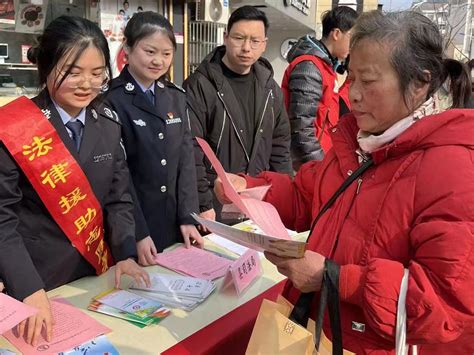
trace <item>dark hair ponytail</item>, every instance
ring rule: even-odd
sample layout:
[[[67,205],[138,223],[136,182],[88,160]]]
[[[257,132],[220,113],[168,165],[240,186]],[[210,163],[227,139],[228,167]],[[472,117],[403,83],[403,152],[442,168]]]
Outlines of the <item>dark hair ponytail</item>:
[[[446,75],[446,79],[449,79],[449,87],[453,102],[452,108],[462,108],[467,107],[471,95],[472,87],[470,75],[467,66],[460,62],[456,60],[452,59],[443,59],[443,65]]]

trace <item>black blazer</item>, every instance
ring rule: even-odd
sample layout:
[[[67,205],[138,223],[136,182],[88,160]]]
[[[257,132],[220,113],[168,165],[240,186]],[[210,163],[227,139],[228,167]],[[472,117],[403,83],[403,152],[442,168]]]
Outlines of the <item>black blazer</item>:
[[[0,279],[4,280],[7,291],[14,297],[21,300],[42,288],[49,290],[81,277],[95,274],[95,270],[78,252],[52,218],[28,180],[0,141]],[[131,257],[136,257],[136,248],[134,231],[133,202],[129,189],[129,174],[124,157],[124,152],[120,142],[120,125],[115,112],[97,101],[87,107],[84,131],[80,151],[76,152],[75,146],[46,90],[32,100],[49,118],[66,146],[82,168],[103,210],[104,218],[105,238],[116,262]]]
[[[184,224],[195,224],[190,212],[198,212],[198,200],[193,146],[186,106],[186,97],[184,91],[169,81],[157,82],[155,86],[155,105],[153,105],[125,67],[119,77],[112,81],[107,97],[107,102],[118,114],[122,122],[122,134],[129,167],[138,202],[135,216],[137,229],[136,234],[139,241],[150,234],[159,251],[183,239],[178,226]]]

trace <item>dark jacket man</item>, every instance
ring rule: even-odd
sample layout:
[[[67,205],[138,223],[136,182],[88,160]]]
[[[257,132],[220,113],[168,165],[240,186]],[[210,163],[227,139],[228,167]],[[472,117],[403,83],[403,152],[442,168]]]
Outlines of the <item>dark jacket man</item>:
[[[208,55],[200,65],[195,73],[185,81],[184,87],[187,91],[191,125],[193,135],[205,139],[214,151],[227,172],[236,173],[244,173],[254,176],[265,170],[292,174],[289,146],[290,146],[290,134],[288,118],[283,105],[282,92],[273,78],[273,71],[269,62],[261,56],[253,65],[255,78],[254,93],[254,119],[255,129],[249,131],[245,126],[244,109],[239,103],[237,96],[223,72],[221,62],[226,50],[226,46],[220,46]],[[201,212],[220,207],[213,200],[213,185],[216,175],[200,148],[196,142],[195,151],[200,207]]]

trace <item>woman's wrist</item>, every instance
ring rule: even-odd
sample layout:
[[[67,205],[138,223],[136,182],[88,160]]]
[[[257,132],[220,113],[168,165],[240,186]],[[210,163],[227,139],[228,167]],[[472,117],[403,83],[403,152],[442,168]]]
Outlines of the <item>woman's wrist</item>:
[[[268,183],[264,178],[254,177],[242,173],[238,173],[239,176],[244,178],[246,182],[246,187],[247,189],[268,184]]]

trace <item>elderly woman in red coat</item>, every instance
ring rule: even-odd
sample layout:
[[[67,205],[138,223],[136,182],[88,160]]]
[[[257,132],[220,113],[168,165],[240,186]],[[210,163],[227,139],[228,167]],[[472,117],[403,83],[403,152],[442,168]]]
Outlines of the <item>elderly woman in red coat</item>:
[[[308,230],[320,210],[344,181],[368,159],[375,163],[343,192],[316,224],[309,237],[307,250],[303,259],[286,259],[269,254],[265,255],[289,281],[283,294],[294,304],[301,292],[320,291],[325,257],[340,265],[339,287],[344,348],[360,354],[393,354],[397,306],[401,280],[406,267],[409,271],[407,301],[407,340],[409,344],[417,344],[420,354],[473,354],[474,347],[474,111],[462,109],[470,97],[470,77],[461,63],[443,58],[443,42],[437,27],[427,18],[415,12],[388,13],[372,12],[361,16],[353,31],[351,42],[351,61],[349,66],[350,98],[353,111],[332,130],[333,148],[321,162],[307,162],[293,180],[285,175],[267,172],[255,177],[230,175],[233,184],[239,189],[272,184],[265,200],[275,205],[286,227],[301,231]],[[452,109],[441,112],[433,98],[434,94],[448,78],[453,100]],[[218,196],[225,202],[222,185],[218,183],[215,188]],[[329,327],[325,323],[324,330],[329,333]]]

